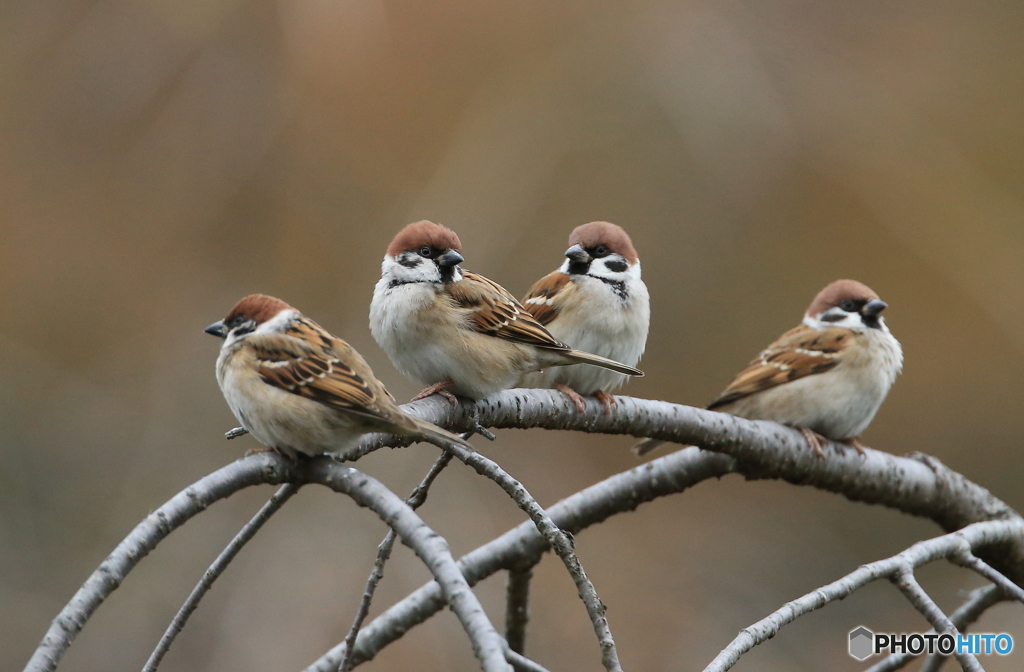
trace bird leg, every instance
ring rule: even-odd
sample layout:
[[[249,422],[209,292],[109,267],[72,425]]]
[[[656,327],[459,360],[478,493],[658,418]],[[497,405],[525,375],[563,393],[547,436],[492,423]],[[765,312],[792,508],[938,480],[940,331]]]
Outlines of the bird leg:
[[[801,432],[810,448],[815,452],[817,456],[823,459],[825,458],[822,448],[821,439],[825,438],[822,437],[812,430],[806,427],[798,427],[799,431]]]
[[[854,448],[858,452],[860,456],[865,457],[866,454],[859,440],[857,436],[842,440],[839,442]]]
[[[560,383],[554,385],[553,389],[557,390],[568,396],[573,403],[580,414],[585,414],[586,410],[585,400],[573,389],[566,385]]]
[[[611,413],[612,405],[616,403],[614,397],[598,389],[593,395],[603,406],[605,415],[609,415]]]
[[[458,405],[458,401],[455,395],[443,388],[454,385],[454,380],[448,379],[436,383],[426,388],[413,397],[410,401],[416,401],[437,394],[443,397],[454,405]]]

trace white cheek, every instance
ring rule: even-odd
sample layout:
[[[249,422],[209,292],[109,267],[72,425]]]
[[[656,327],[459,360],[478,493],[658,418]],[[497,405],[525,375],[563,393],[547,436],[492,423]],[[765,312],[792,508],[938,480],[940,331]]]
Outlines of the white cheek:
[[[394,257],[386,256],[382,264],[382,275],[403,282],[439,282],[441,278],[440,273],[436,265],[429,260],[421,258],[418,264],[410,268],[398,262]]]

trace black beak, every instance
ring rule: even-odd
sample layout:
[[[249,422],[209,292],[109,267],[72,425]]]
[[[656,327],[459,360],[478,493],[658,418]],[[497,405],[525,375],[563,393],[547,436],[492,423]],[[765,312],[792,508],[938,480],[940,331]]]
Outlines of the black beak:
[[[464,257],[457,251],[453,249],[449,249],[436,258],[436,263],[440,266],[446,268],[455,266],[464,261]]]
[[[227,335],[227,330],[223,322],[224,321],[217,321],[207,327],[204,331],[206,333],[224,339]]]
[[[875,317],[881,313],[887,306],[885,302],[876,299],[871,301],[861,309],[861,314],[866,317]]]
[[[593,258],[578,244],[566,250],[565,255],[571,262],[581,264],[588,264]]]

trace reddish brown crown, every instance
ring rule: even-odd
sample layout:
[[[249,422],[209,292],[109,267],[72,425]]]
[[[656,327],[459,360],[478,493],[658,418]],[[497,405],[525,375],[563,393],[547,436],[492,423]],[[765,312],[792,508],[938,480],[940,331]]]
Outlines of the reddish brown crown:
[[[261,294],[253,294],[243,298],[234,306],[224,320],[225,324],[230,323],[234,318],[241,317],[247,320],[254,320],[258,325],[271,319],[283,310],[292,309],[290,305],[274,297]]]
[[[806,315],[815,317],[833,307],[840,305],[843,301],[850,300],[869,302],[879,298],[875,292],[865,285],[855,280],[843,279],[834,282],[825,287],[815,298],[807,310]]]
[[[406,225],[394,238],[387,249],[387,255],[396,256],[408,250],[416,250],[424,246],[429,246],[443,251],[451,249],[461,252],[461,243],[456,233],[445,226],[425,220]]]
[[[570,235],[568,243],[570,247],[577,244],[586,249],[592,249],[600,245],[604,245],[613,251],[621,255],[631,264],[635,263],[638,259],[637,254],[627,233],[619,226],[609,222],[595,221],[576,227]]]

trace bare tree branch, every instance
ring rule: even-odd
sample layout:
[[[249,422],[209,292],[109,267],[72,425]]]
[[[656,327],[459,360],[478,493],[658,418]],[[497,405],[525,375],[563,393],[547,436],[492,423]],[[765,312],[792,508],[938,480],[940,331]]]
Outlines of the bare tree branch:
[[[521,654],[510,649],[506,649],[506,659],[510,662],[517,672],[548,672],[545,668]]]
[[[616,646],[605,613],[606,609],[576,555],[571,537],[555,523],[521,483],[508,474],[495,462],[479,453],[467,449],[457,444],[445,445],[438,443],[439,447],[447,451],[482,475],[492,480],[502,488],[530,518],[549,546],[563,562],[576,586],[579,597],[584,603],[600,645],[603,665],[608,672],[621,672]]]
[[[914,605],[932,621],[937,630],[952,627],[949,621],[926,595],[915,590],[916,581],[906,581],[906,574],[912,569],[942,558],[955,557],[966,546],[972,549],[1001,544],[1020,537],[1024,532],[1024,520],[989,521],[972,524],[956,532],[917,543],[896,556],[865,565],[839,580],[792,601],[760,621],[746,628],[705,668],[704,672],[724,672],[732,667],[744,653],[777,634],[782,627],[799,617],[833,602],[845,598],[855,590],[875,580],[903,575],[898,584]]]
[[[143,672],[155,672],[177,635],[184,627],[188,619],[197,607],[202,598],[245,544],[253,538],[271,516],[302,487],[295,484],[286,484],[280,488],[250,521],[242,529],[209,567],[177,613],[143,668]]]
[[[618,513],[634,510],[641,504],[669,494],[678,493],[709,478],[720,477],[733,471],[735,463],[731,458],[690,447],[613,476],[571,496],[551,507],[547,512],[560,528],[575,534]],[[403,635],[406,631],[429,618],[443,608],[445,603],[436,583],[430,582],[411,594],[376,618],[361,631],[354,652],[354,664],[358,665],[372,658],[383,648]],[[549,547],[532,522],[527,521],[460,559],[459,565],[471,586],[498,571],[536,562]],[[334,672],[343,649],[343,643],[333,648],[307,668],[305,672]]]
[[[338,667],[339,672],[348,672],[351,668],[351,651],[363,622],[368,613],[376,588],[384,574],[384,566],[391,554],[396,538],[394,529],[388,531],[383,541],[379,544],[377,557],[365,587],[363,595],[352,626],[344,641],[345,645],[344,653]],[[444,451],[437,459],[421,482],[406,499],[406,504],[415,511],[426,501],[430,486],[443,469],[451,462],[452,454]]]
[[[948,617],[920,585],[913,574],[913,567],[908,565],[899,568],[890,579],[911,603],[929,622],[937,633],[948,633],[957,638],[960,633]],[[977,659],[972,653],[956,651],[955,654],[964,672],[985,672]]]
[[[960,632],[964,632],[966,628],[975,622],[990,606],[1009,599],[998,586],[990,585],[978,589],[972,592],[969,598],[950,616],[950,620]],[[863,672],[896,672],[904,667],[920,655],[907,652],[890,655]],[[928,634],[937,634],[933,628]]]
[[[404,410],[447,428],[469,427],[476,422],[497,429],[534,427],[655,438],[730,455],[739,460],[738,471],[749,478],[771,478],[814,487],[844,495],[851,500],[879,504],[935,520],[943,529],[950,532],[977,521],[1017,517],[1014,511],[987,491],[927,455],[915,454],[908,459],[866,448],[864,457],[847,445],[825,442],[827,460],[817,459],[808,449],[800,432],[772,422],[747,420],[730,415],[662,401],[617,396],[608,415],[597,401],[587,398],[587,414],[579,414],[572,403],[557,391],[534,389],[507,390],[479,401],[462,400],[458,407],[435,396],[401,406]],[[384,445],[385,435],[369,435],[343,458],[355,459]],[[388,436],[386,445],[404,445],[409,442]],[[1024,541],[1012,550],[1024,562]]]
[[[56,617],[25,668],[26,672],[38,672],[54,670],[66,650],[102,601],[114,591],[138,562],[172,531],[213,503],[251,485],[282,482],[285,471],[281,462],[263,454],[237,461],[201,479],[178,494],[139,523],[134,529],[99,566]]]
[[[250,485],[262,483],[319,483],[353,498],[359,505],[368,507],[390,526],[427,566],[442,588],[446,600],[466,631],[484,671],[506,671],[509,666],[505,658],[506,643],[493,627],[451,555],[446,541],[430,529],[400,498],[374,479],[327,457],[291,461],[272,453],[260,453],[239,460],[200,480],[174,497],[139,524],[98,568],[56,618],[26,667],[26,672],[54,671],[63,654],[100,603],[115,589],[141,558],[176,528],[214,502]]]
[[[959,631],[963,632],[979,618],[989,608],[995,604],[1009,599],[1003,591],[997,586],[992,585],[983,587],[973,591],[970,597],[949,617]],[[901,669],[914,659],[917,655],[907,652],[890,655],[864,672],[894,672]],[[931,668],[926,663],[921,672]],[[940,653],[935,655],[944,658]],[[934,629],[928,633],[936,633]]]
[[[528,607],[530,583],[532,576],[533,564],[524,564],[524,566],[513,568],[508,571],[508,577],[506,593],[505,637],[510,648],[515,652],[521,654],[525,653],[525,641],[526,629],[529,618],[529,611]]]

